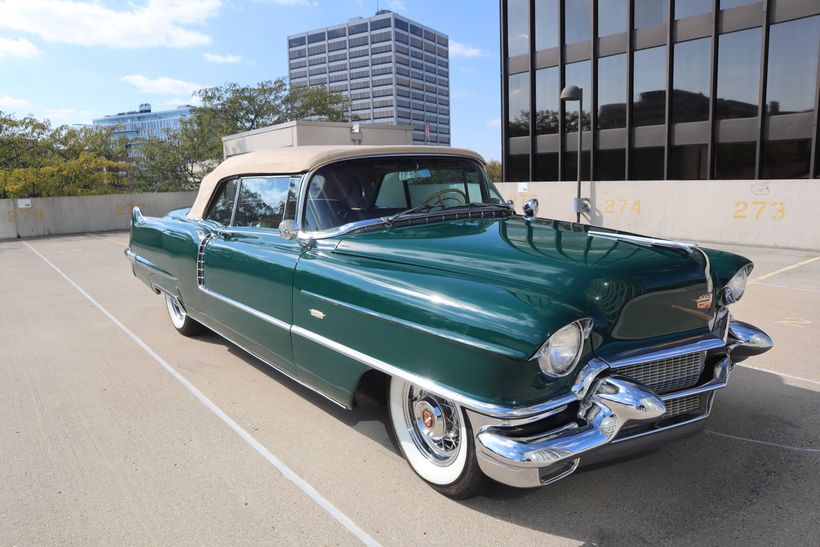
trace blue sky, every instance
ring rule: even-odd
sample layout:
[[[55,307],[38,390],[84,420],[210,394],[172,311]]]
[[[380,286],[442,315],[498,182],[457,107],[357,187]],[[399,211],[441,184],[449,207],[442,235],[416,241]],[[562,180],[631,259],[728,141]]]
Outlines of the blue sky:
[[[131,1],[27,0],[0,0],[0,110],[21,116],[29,113],[56,123],[90,123],[92,118],[136,108],[140,103],[149,102],[156,111],[191,102],[190,95],[193,89],[228,82],[248,84],[287,75],[286,35],[346,21],[351,17],[375,14],[377,0],[139,0]],[[490,160],[500,158],[500,110],[498,0],[380,0],[378,4],[450,35],[452,144],[477,150]]]

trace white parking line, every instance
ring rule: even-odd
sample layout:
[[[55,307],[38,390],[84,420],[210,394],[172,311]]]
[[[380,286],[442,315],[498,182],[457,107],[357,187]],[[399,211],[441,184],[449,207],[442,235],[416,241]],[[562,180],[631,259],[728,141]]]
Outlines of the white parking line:
[[[731,435],[710,430],[706,430],[705,432],[711,434],[736,440],[769,446],[780,448],[792,451],[812,453],[820,453],[820,449],[814,448],[798,447],[753,439]]]
[[[771,370],[753,366],[741,364],[736,364],[735,366],[749,369],[767,373],[808,383],[820,385],[820,381],[805,378],[778,372]]]
[[[765,280],[785,272],[790,271],[820,260],[820,256],[807,259],[802,261],[779,269],[757,277],[753,278],[749,283],[757,283]]]
[[[204,405],[219,418],[281,473],[283,477],[290,481],[308,496],[351,533],[367,545],[379,546],[378,542],[324,497],[313,487],[274,455],[256,439],[239,425],[189,381],[177,371],[107,310],[55,265],[27,242],[22,242],[76,289],[95,307],[108,318],[162,367],[186,388]]]

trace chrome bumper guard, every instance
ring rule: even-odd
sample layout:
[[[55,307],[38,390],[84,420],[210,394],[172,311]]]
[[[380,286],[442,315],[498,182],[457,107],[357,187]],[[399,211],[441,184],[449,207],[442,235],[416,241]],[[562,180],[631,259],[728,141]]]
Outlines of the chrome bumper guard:
[[[674,436],[673,429],[698,431],[695,425],[709,416],[713,392],[726,386],[734,363],[751,355],[762,353],[772,347],[772,341],[765,333],[748,324],[732,321],[729,326],[727,340],[720,340],[713,349],[724,348],[724,355],[714,367],[713,378],[694,387],[659,396],[646,386],[617,374],[617,369],[601,359],[594,359],[585,366],[572,389],[572,397],[564,396],[555,399],[555,405],[540,404],[551,409],[525,418],[506,420],[467,409],[476,440],[476,452],[482,472],[499,482],[518,487],[534,487],[548,484],[572,474],[586,454],[599,461],[595,454],[609,445],[633,443],[644,449],[654,448],[651,439],[657,438],[659,446]],[[579,403],[577,418],[562,426],[533,436],[524,437],[512,435],[516,427],[541,420],[565,411],[571,399]],[[700,413],[683,420],[662,420],[668,406],[673,400],[699,395],[705,398]],[[677,348],[679,352],[692,351],[692,345]],[[637,424],[649,427],[634,428]]]

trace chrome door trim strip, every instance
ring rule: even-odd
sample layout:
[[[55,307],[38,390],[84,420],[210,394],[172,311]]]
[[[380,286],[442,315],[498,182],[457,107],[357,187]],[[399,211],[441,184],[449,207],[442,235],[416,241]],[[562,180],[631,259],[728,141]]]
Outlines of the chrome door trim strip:
[[[290,330],[291,325],[286,322],[257,310],[248,306],[223,295],[201,286],[198,288],[208,295],[224,303],[237,308],[257,318],[270,324],[285,330]]]
[[[304,387],[328,400],[346,410],[350,410],[351,407],[333,398],[316,388],[304,382],[286,370],[268,360],[263,358],[254,352],[249,350],[244,346],[236,341],[231,337],[225,334],[223,329],[214,326],[214,324],[222,324],[217,321],[210,318],[202,319],[205,315],[201,314],[191,315],[196,320],[204,324],[210,329],[220,336],[255,358],[269,366],[296,383]]]
[[[451,400],[466,408],[485,415],[505,419],[520,419],[544,413],[556,408],[578,400],[577,396],[573,393],[532,406],[513,407],[484,402],[473,398],[456,391],[451,388],[411,372],[399,368],[395,366],[318,334],[294,324],[291,328],[291,333],[295,334],[326,347],[372,368],[415,384],[422,389]]]

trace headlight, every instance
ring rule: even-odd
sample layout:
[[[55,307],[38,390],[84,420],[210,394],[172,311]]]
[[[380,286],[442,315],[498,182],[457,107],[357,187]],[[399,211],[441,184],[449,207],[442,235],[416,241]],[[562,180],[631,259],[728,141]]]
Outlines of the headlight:
[[[754,266],[750,264],[740,269],[731,279],[724,288],[724,300],[726,304],[731,304],[738,301],[743,295],[747,284],[748,276]]]
[[[568,374],[578,362],[583,348],[584,342],[590,331],[593,322],[589,319],[583,319],[569,324],[555,332],[544,344],[534,356],[538,360],[541,371],[545,374],[552,377],[559,377]]]

